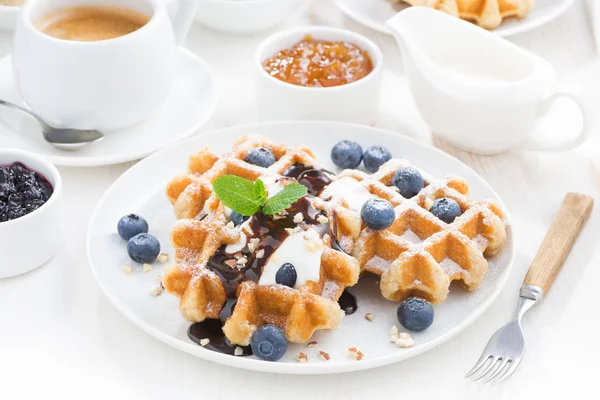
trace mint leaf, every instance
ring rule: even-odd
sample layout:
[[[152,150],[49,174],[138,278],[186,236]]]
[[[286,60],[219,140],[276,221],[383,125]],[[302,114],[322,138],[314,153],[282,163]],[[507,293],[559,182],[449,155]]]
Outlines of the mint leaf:
[[[291,183],[283,188],[284,189],[266,201],[263,211],[264,214],[270,215],[278,213],[285,209],[299,199],[303,197],[307,194],[307,188],[301,184],[295,183]]]
[[[213,189],[216,195],[223,204],[239,214],[246,216],[251,216],[258,212],[265,202],[266,194],[262,181],[256,184],[247,179],[232,175],[223,175],[213,181]],[[264,197],[262,194],[264,191]]]
[[[261,202],[261,205],[264,204],[267,198],[267,194],[263,181],[259,179],[258,178],[254,184],[255,195],[257,199]]]

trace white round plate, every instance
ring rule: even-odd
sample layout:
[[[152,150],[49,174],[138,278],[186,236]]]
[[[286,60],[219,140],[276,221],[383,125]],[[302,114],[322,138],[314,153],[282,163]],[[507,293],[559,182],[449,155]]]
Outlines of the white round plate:
[[[107,133],[103,140],[76,151],[60,151],[44,141],[39,126],[31,120],[12,110],[2,107],[0,111],[0,143],[5,147],[31,151],[46,158],[56,165],[69,166],[95,166],[108,165],[140,159],[158,150],[192,135],[208,120],[215,110],[218,100],[216,82],[213,72],[206,62],[188,50],[179,49],[179,71],[177,81],[161,110],[154,116],[141,124],[125,130]],[[14,84],[11,57],[7,56],[0,61],[0,91],[3,99],[20,105],[22,101]],[[60,101],[60,93],[57,93],[57,101]]]
[[[390,34],[390,32],[384,24],[386,20],[392,17],[399,11],[408,6],[401,4],[394,4],[388,0],[333,0],[341,10],[349,17],[364,25],[380,32]],[[492,31],[500,36],[506,37],[529,31],[543,25],[553,20],[562,14],[573,4],[575,0],[537,0],[534,8],[525,18],[521,19],[511,18],[503,22],[501,26]]]
[[[324,167],[333,169],[329,156],[330,150],[335,143],[343,139],[356,140],[364,146],[378,144],[386,146],[395,157],[408,159],[437,178],[453,173],[465,178],[470,184],[472,197],[476,199],[490,198],[500,200],[494,190],[474,171],[454,158],[434,148],[394,133],[363,126],[329,122],[277,122],[230,128],[209,133],[175,145],[141,161],[126,172],[110,187],[100,201],[91,219],[87,240],[89,262],[99,284],[107,296],[122,313],[144,331],[178,349],[210,361],[245,369],[278,373],[305,374],[337,373],[372,368],[403,360],[428,350],[446,341],[468,326],[489,307],[504,286],[511,269],[515,252],[513,237],[509,224],[507,243],[499,255],[489,260],[489,273],[479,289],[471,294],[453,283],[448,300],[443,304],[435,306],[435,321],[427,331],[412,334],[416,344],[411,348],[398,348],[390,342],[390,329],[394,324],[399,325],[396,316],[397,304],[383,299],[374,276],[365,277],[351,290],[358,298],[358,312],[344,318],[340,327],[333,331],[319,331],[312,338],[319,343],[318,347],[308,349],[306,345],[291,344],[283,359],[275,363],[263,361],[253,357],[237,357],[211,351],[195,344],[187,336],[188,323],[179,315],[177,299],[166,292],[157,298],[150,295],[165,264],[155,263],[151,272],[144,273],[128,259],[125,241],[121,240],[116,232],[116,225],[120,217],[131,212],[139,213],[148,220],[151,233],[159,239],[165,252],[173,254],[169,239],[170,228],[175,221],[172,208],[165,195],[165,184],[174,176],[185,171],[189,154],[209,144],[216,153],[229,151],[234,141],[241,136],[249,134],[263,134],[274,140],[290,144],[306,144],[312,148]],[[347,356],[346,349],[355,345],[366,355],[362,361],[356,361]],[[294,358],[300,350],[308,355],[309,363],[299,364]],[[318,355],[318,349],[330,353],[331,361],[322,361]],[[134,272],[127,276],[122,269],[124,264],[132,265]],[[364,318],[365,313],[374,313],[374,319],[371,323]]]

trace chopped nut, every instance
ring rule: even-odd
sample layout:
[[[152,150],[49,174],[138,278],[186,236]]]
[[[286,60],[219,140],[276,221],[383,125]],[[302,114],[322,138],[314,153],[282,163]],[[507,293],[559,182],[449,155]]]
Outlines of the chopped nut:
[[[275,214],[271,216],[274,221],[283,219],[287,216],[279,214]]]
[[[123,268],[124,273],[128,275],[130,275],[132,272],[132,267],[128,265],[124,265]]]
[[[299,352],[296,357],[296,361],[297,361],[301,363],[306,363],[308,360],[308,358],[306,354],[301,352]]]
[[[426,210],[430,210],[433,205],[434,201],[429,198],[425,198],[424,202],[423,203],[424,207]]]
[[[312,341],[310,342],[306,345],[310,348],[312,347],[316,347],[318,344],[318,342],[316,341]]]
[[[206,338],[204,338],[200,340],[200,345],[204,347],[210,343],[210,339]]]
[[[348,355],[349,355],[357,360],[361,360],[364,356],[364,354],[355,346],[348,349]]]
[[[235,227],[235,225],[233,221],[231,221],[227,223],[226,226],[226,227],[231,229]]]
[[[143,272],[148,272],[152,270],[152,266],[150,264],[144,263],[143,266]]]
[[[240,265],[245,265],[247,263],[248,259],[245,257],[241,257],[237,260],[237,264]]]
[[[329,219],[323,215],[319,215],[317,218],[317,222],[319,222],[321,224],[327,224],[329,221]]]
[[[250,252],[253,253],[256,249],[258,246],[260,242],[260,239],[258,238],[252,238],[248,243],[248,247]]]
[[[286,233],[291,236],[292,235],[296,232],[295,231],[293,228],[285,228]]]
[[[273,253],[270,258],[270,262],[272,262],[276,264],[279,263],[280,259],[279,255],[277,253]],[[258,252],[257,253],[258,255]]]
[[[169,260],[169,255],[165,253],[160,253],[157,259],[160,263],[167,263]]]
[[[293,220],[294,223],[299,223],[303,221],[304,219],[303,213],[299,212],[298,213],[294,215]]]
[[[414,345],[414,341],[409,333],[405,332],[402,332],[397,335],[392,335],[392,342],[396,344],[399,347],[406,348],[411,347]]]
[[[157,275],[156,278],[156,283],[163,285],[162,284],[162,275]]]
[[[164,289],[162,286],[162,285],[153,289],[150,293],[152,296],[157,297],[161,295],[164,291]]]
[[[233,259],[229,259],[225,261],[226,264],[232,268],[235,268],[237,265],[237,261]]]
[[[264,257],[265,251],[264,249],[261,249],[256,252],[255,257],[259,259]]]
[[[243,349],[241,347],[237,346],[236,347],[234,351],[234,355],[237,356],[239,356],[243,355]]]
[[[374,317],[375,316],[371,313],[366,313],[364,317],[365,317],[365,319],[369,321],[373,321]]]
[[[253,235],[253,231],[249,224],[248,223],[244,223],[243,225],[242,223],[242,230],[246,231],[249,237]]]
[[[393,336],[397,336],[398,334],[398,330],[396,326],[397,325],[393,325],[393,327],[391,329],[390,334]]]
[[[319,354],[322,359],[329,362],[330,358],[329,354],[323,351],[319,351]]]

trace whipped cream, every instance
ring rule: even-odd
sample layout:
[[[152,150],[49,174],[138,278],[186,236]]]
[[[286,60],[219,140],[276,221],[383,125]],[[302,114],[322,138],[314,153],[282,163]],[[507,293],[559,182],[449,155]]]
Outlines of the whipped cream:
[[[323,243],[319,235],[313,228],[303,231],[294,233],[287,237],[279,247],[270,257],[263,269],[262,274],[259,280],[259,285],[273,285],[277,283],[275,277],[277,272],[283,264],[288,263],[294,265],[297,275],[297,279],[294,288],[298,289],[308,281],[318,282],[320,278],[321,257],[324,247]]]
[[[239,240],[235,243],[227,245],[225,249],[225,252],[229,254],[234,254],[243,249],[246,245],[247,241],[247,237],[245,233],[240,230],[239,235],[240,233],[240,237]]]
[[[279,176],[268,175],[264,175],[258,178],[264,183],[267,194],[267,199],[272,197],[283,189],[285,187],[281,183],[277,182],[280,178]]]
[[[335,199],[340,198],[345,200],[350,210],[356,212],[360,212],[364,203],[373,196],[368,190],[357,181],[350,177],[342,177],[328,185],[319,196],[324,199],[331,197]]]

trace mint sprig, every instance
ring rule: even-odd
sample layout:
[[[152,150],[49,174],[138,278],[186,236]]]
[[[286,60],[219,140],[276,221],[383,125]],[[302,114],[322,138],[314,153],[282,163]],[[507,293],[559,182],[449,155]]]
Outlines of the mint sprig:
[[[267,199],[267,193],[263,182],[259,179],[253,182],[244,178],[232,175],[223,175],[213,181],[213,188],[216,195],[223,204],[239,214],[246,216],[251,216],[261,210],[265,214],[270,215],[279,213],[307,194],[307,188],[299,183],[292,183],[286,186],[279,192],[271,198]]]

